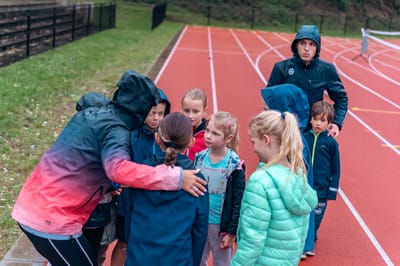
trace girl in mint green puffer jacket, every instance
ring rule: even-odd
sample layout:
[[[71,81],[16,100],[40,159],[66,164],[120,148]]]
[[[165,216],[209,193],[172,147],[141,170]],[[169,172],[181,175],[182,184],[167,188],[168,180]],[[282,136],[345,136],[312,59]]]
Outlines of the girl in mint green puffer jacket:
[[[243,197],[237,234],[238,248],[231,264],[243,266],[248,265],[298,265],[303,249],[308,228],[309,214],[317,205],[317,194],[308,184],[306,178],[306,170],[303,159],[303,146],[296,119],[293,115],[287,112],[279,112],[270,110],[262,112],[252,119],[249,125],[249,132],[254,151],[260,159],[260,163],[257,169],[249,178]]]

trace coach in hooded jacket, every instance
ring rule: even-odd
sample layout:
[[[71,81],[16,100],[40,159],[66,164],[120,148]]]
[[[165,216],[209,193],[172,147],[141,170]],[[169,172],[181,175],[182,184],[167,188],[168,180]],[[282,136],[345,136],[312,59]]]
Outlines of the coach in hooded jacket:
[[[44,154],[35,168],[22,187],[12,212],[12,216],[32,242],[37,250],[53,265],[96,265],[96,259],[86,240],[82,235],[82,227],[98,203],[110,187],[110,179],[116,183],[137,188],[157,190],[177,190],[181,187],[193,195],[200,195],[196,191],[203,190],[205,182],[194,175],[193,170],[185,171],[182,180],[182,169],[178,167],[173,168],[162,165],[153,168],[132,162],[130,150],[130,132],[142,124],[152,106],[158,103],[160,96],[154,83],[148,78],[134,71],[129,70],[123,74],[118,84],[118,89],[109,103],[103,106],[95,106],[84,109],[73,116],[50,149]]]
[[[328,93],[329,97],[334,101],[335,117],[329,129],[331,136],[336,137],[339,133],[339,131],[342,127],[348,108],[348,97],[334,65],[325,61],[320,59],[321,43],[321,38],[317,27],[313,25],[302,25],[291,45],[291,49],[293,53],[293,57],[279,62],[275,64],[272,71],[267,85],[268,87],[283,84],[293,84],[301,88],[307,95],[310,106],[314,103],[323,99],[324,91]]]

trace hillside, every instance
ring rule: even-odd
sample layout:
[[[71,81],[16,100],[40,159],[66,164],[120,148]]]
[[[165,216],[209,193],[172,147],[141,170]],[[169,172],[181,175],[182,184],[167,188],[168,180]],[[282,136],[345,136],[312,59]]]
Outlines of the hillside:
[[[289,0],[285,1],[271,0],[202,0],[200,1],[196,1],[196,3],[212,4],[232,6],[250,6],[268,8],[267,9],[309,13],[334,14],[342,14],[353,15],[358,17],[367,16],[379,18],[384,18],[398,16],[400,15],[400,0],[326,0],[322,1],[318,0]],[[181,5],[189,8],[193,4],[193,0],[169,0],[168,3]],[[156,1],[135,1],[138,2],[158,2]]]

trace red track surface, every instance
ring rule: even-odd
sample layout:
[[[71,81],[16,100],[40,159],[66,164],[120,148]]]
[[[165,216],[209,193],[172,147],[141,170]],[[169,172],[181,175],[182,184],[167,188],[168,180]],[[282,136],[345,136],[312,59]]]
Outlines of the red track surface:
[[[400,265],[400,192],[400,168],[399,164],[400,150],[400,99],[399,52],[373,43],[369,43],[368,56],[358,57],[362,40],[322,37],[322,45],[321,58],[336,65],[349,96],[349,113],[338,141],[340,146],[342,166],[341,189],[337,202],[330,202],[316,245],[316,256],[300,263],[300,265]],[[248,177],[255,168],[257,159],[251,148],[247,133],[247,125],[251,117],[262,110],[260,90],[265,85],[274,62],[291,56],[290,44],[294,36],[289,34],[188,26],[182,33],[180,38],[156,80],[157,84],[164,90],[170,99],[173,111],[180,111],[180,101],[184,91],[197,86],[207,92],[209,103],[209,115],[217,110],[230,111],[240,120],[240,155],[246,162]]]

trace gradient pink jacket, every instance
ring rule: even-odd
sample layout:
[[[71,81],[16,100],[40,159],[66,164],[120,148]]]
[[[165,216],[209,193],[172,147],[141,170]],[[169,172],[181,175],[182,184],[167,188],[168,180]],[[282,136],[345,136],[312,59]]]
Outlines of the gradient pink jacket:
[[[79,234],[94,208],[111,187],[111,180],[121,185],[152,190],[179,190],[182,184],[182,169],[178,167],[173,168],[161,165],[155,168],[130,162],[130,132],[142,124],[151,107],[159,101],[159,95],[153,82],[147,78],[133,71],[126,71],[118,84],[118,89],[110,102],[102,106],[90,106],[78,112],[70,121],[52,146],[43,156],[23,186],[18,197],[12,212],[12,217],[19,223],[45,233],[68,235]]]

